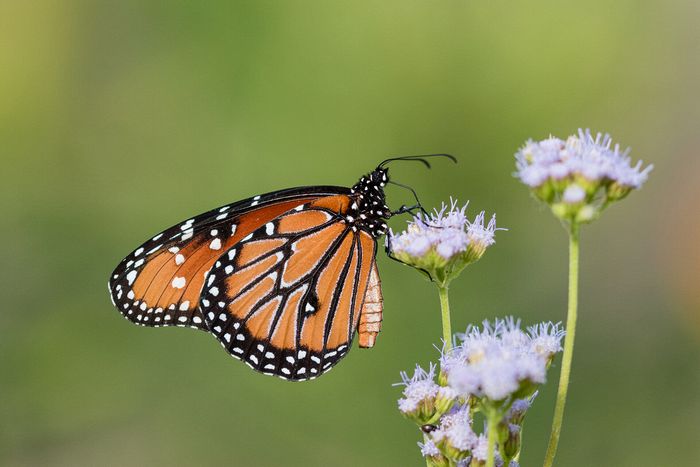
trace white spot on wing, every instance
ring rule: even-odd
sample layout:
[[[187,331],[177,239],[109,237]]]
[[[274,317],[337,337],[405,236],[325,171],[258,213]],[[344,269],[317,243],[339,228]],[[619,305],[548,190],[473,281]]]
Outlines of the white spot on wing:
[[[175,277],[172,282],[172,287],[174,288],[181,289],[185,287],[186,281],[185,277]]]
[[[175,261],[176,265],[180,265],[184,263],[185,261],[185,257],[181,254],[177,254],[175,257]]]
[[[221,249],[221,240],[218,238],[214,238],[216,239],[212,240],[209,246],[209,248],[213,250],[217,250]]]
[[[132,271],[128,273],[126,277],[129,285],[132,285],[137,275],[137,271],[133,270]]]
[[[185,311],[189,309],[190,302],[189,301],[185,301],[180,304],[179,309],[181,311]]]
[[[159,244],[147,252],[147,254],[151,254],[159,250],[163,245],[161,244]]]

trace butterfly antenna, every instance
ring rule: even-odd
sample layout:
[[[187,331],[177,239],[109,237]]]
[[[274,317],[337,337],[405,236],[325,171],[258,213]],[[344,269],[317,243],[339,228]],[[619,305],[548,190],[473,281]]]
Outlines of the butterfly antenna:
[[[430,169],[431,167],[430,163],[425,159],[435,157],[442,157],[450,159],[452,162],[457,163],[457,159],[453,156],[448,154],[439,153],[441,154],[432,154],[409,156],[400,156],[387,159],[381,162],[378,167],[382,168],[388,163],[394,161],[415,161],[423,163],[426,167]]]

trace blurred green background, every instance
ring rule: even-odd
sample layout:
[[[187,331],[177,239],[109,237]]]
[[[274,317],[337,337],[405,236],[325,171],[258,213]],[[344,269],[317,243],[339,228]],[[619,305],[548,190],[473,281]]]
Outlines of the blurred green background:
[[[350,185],[388,155],[450,152],[461,159],[457,167],[437,160],[431,172],[410,164],[393,166],[393,178],[416,187],[428,207],[454,196],[471,202],[470,214],[498,212],[499,225],[509,228],[480,262],[469,268],[452,288],[455,330],[493,316],[516,314],[528,322],[565,319],[566,241],[564,231],[512,176],[514,151],[529,137],[568,136],[581,126],[605,131],[656,167],[648,184],[583,231],[580,329],[558,466],[625,466],[700,465],[700,335],[699,158],[700,5],[695,0],[542,1],[311,1],[163,2],[87,1],[0,1],[0,139],[3,260],[0,270],[0,465],[57,465],[420,466],[416,431],[396,410],[398,371],[435,358],[440,331],[436,293],[418,274],[379,255],[386,304],[384,329],[373,351],[354,350],[337,370],[315,382],[294,384],[256,374],[226,355],[209,335],[185,329],[144,329],[128,324],[112,307],[104,284],[121,257],[161,229],[217,205],[283,187],[316,184]],[[529,415],[522,466],[540,465],[546,448],[559,363]],[[390,187],[388,197],[394,207],[411,200],[405,191]]]

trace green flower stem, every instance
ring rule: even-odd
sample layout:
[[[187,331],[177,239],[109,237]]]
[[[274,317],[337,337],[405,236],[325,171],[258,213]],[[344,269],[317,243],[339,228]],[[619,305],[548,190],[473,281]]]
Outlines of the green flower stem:
[[[492,408],[486,412],[488,431],[488,438],[486,467],[495,467],[495,450],[496,440],[498,437],[498,425],[500,421],[500,416],[497,410]]]
[[[445,350],[450,350],[452,347],[452,337],[450,315],[450,311],[448,293],[448,285],[438,285],[442,317],[442,324],[443,338],[445,342]]]
[[[573,353],[577,315],[579,258],[579,227],[576,222],[572,222],[570,230],[569,243],[569,282],[566,333],[560,377],[552,426],[548,447],[545,458],[544,467],[552,467],[557,449],[561,431],[567,395]]]
[[[425,459],[426,463],[426,467],[432,467],[432,463],[428,457],[426,455]],[[424,434],[423,437],[423,442],[425,443],[429,441],[428,436]]]

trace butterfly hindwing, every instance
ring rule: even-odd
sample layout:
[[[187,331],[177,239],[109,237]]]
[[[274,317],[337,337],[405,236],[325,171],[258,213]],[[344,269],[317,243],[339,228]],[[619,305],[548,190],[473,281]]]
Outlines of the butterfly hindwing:
[[[305,187],[279,191],[261,195],[217,208],[173,226],[153,237],[131,253],[118,265],[110,277],[109,286],[111,298],[115,305],[126,318],[137,324],[147,326],[165,326],[170,325],[189,326],[206,330],[206,324],[199,308],[200,294],[208,273],[220,256],[256,229],[301,204],[349,191],[341,187]]]
[[[230,354],[259,371],[292,380],[311,379],[327,371],[347,353],[359,322],[363,301],[375,259],[376,242],[373,237],[364,231],[352,228],[344,215],[352,201],[347,195],[334,195],[304,203],[259,227],[226,251],[215,263],[202,290],[200,304],[206,324]]]

